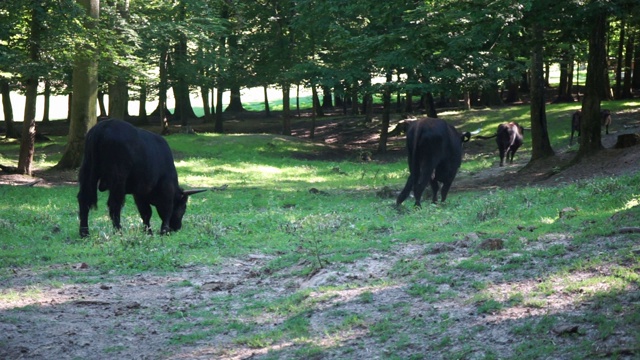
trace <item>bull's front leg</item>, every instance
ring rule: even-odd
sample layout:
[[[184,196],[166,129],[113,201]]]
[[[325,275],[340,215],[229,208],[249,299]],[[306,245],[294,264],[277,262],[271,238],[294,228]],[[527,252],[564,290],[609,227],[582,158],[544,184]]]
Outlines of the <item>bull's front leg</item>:
[[[150,235],[152,234],[152,230],[150,225],[150,221],[152,214],[152,209],[150,205],[147,201],[143,199],[138,196],[134,196],[135,202],[140,215],[143,222],[145,232],[146,232]]]
[[[173,203],[169,203],[171,204],[156,205],[157,211],[162,221],[160,232],[161,235],[164,235],[170,232],[171,230],[169,225],[172,214],[173,208]]]

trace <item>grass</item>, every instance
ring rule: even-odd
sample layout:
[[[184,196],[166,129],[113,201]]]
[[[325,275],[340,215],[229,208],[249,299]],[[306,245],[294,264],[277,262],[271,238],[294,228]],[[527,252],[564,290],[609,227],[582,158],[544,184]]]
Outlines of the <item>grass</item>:
[[[123,232],[114,234],[106,210],[106,194],[100,194],[98,210],[90,212],[91,237],[83,241],[78,238],[76,187],[0,187],[0,303],[41,296],[40,287],[63,279],[67,283],[95,283],[95,276],[172,272],[187,266],[219,266],[224,260],[259,253],[274,256],[263,271],[307,278],[324,268],[346,266],[376,254],[390,254],[397,246],[451,244],[470,234],[505,239],[505,250],[437,254],[419,252],[399,257],[382,281],[359,280],[342,288],[296,289],[270,298],[260,291],[224,296],[203,295],[199,303],[156,321],[171,323],[169,344],[175,347],[209,344],[220,339],[251,349],[269,349],[279,343],[294,343],[293,350],[270,350],[266,357],[320,358],[324,352],[337,351],[347,357],[364,345],[355,340],[337,349],[323,345],[316,339],[366,334],[385,351],[385,357],[414,358],[425,349],[442,351],[443,358],[463,358],[481,352],[488,358],[552,358],[567,355],[576,358],[594,354],[588,342],[563,347],[553,343],[550,332],[554,325],[567,320],[567,315],[549,308],[549,300],[566,293],[600,312],[571,318],[603,341],[615,335],[616,329],[638,326],[640,314],[626,299],[638,295],[640,261],[631,244],[639,236],[630,234],[631,241],[607,240],[615,228],[640,221],[640,174],[582,180],[545,187],[460,191],[453,188],[448,204],[398,211],[392,201],[378,198],[375,191],[385,186],[399,189],[407,178],[406,161],[376,162],[313,160],[291,155],[323,151],[323,146],[288,137],[265,135],[173,135],[166,138],[176,155],[176,165],[184,187],[228,188],[222,191],[211,191],[192,197],[181,231],[168,236],[144,235],[131,198],[123,210]],[[455,332],[459,321],[448,308],[434,306],[455,301],[460,297],[467,299],[468,312],[490,317],[519,307],[550,312],[544,316],[532,316],[511,326],[512,350],[501,353],[473,337],[474,327]],[[515,120],[528,127],[528,107],[512,107],[503,109],[441,114],[469,130],[482,126],[484,135],[492,134],[499,122]],[[558,148],[568,146],[567,115],[579,105],[549,105],[548,115],[552,146]],[[466,158],[460,173],[472,174],[495,164],[495,153]],[[27,289],[10,286],[14,269],[29,269],[39,275]],[[17,143],[1,142],[0,163],[16,161]],[[419,312],[407,303],[385,298],[386,290],[400,285],[405,300],[420,304]],[[87,263],[91,270],[83,274],[55,268],[57,264]],[[58,162],[58,154],[36,156],[39,166],[48,167]],[[193,282],[178,279],[169,286],[175,290],[198,288]],[[314,325],[313,319],[326,311],[334,315],[329,325]],[[369,286],[344,304],[338,295],[363,286]],[[639,106],[635,103],[611,102],[604,106],[619,111]],[[572,217],[560,217],[560,211],[568,206],[576,209]],[[116,345],[103,350],[106,355],[123,349]],[[54,137],[54,145],[61,146],[66,139]],[[528,139],[520,157],[531,151]],[[43,154],[48,145],[38,145],[37,154]],[[157,232],[158,220],[155,215],[151,224]],[[30,306],[13,311],[35,311]],[[242,297],[242,307],[233,306]],[[312,187],[324,193],[310,193]],[[530,284],[522,290],[515,285]]]

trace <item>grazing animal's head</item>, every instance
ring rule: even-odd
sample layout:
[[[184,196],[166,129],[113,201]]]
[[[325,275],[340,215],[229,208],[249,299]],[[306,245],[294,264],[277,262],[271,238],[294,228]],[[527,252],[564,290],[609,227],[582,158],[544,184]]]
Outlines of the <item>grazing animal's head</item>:
[[[187,204],[189,196],[198,193],[205,191],[205,189],[198,189],[196,190],[191,190],[181,191],[177,194],[177,198],[174,202],[174,206],[170,221],[169,222],[169,227],[171,231],[177,231],[181,229],[182,225],[182,220],[187,208]]]

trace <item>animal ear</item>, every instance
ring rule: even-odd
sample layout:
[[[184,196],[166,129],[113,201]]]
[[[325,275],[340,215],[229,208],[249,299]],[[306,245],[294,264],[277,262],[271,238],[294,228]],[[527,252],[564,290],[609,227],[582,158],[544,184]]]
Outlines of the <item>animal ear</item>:
[[[183,192],[184,196],[188,196],[202,192],[204,192],[208,190],[206,189],[193,189],[191,190],[186,190]]]
[[[462,142],[468,142],[471,138],[471,133],[469,132],[465,132],[462,136]]]

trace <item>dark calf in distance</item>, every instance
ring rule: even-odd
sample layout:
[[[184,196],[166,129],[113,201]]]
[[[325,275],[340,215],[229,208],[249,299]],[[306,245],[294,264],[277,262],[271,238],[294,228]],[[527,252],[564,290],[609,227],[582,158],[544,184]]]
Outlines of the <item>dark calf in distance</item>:
[[[577,133],[578,138],[580,135],[580,127],[582,116],[581,110],[576,110],[572,115],[571,126],[570,145],[572,145],[573,135],[574,137],[574,132]],[[601,111],[601,126],[605,126],[605,133],[609,135],[609,127],[612,121],[611,114],[610,110],[605,109]]]
[[[408,163],[410,174],[405,186],[397,198],[396,204],[400,206],[413,190],[416,206],[421,206],[421,198],[427,184],[431,185],[433,203],[437,202],[437,194],[440,189],[439,182],[443,183],[441,191],[441,201],[444,202],[462,161],[462,144],[470,139],[472,133],[466,132],[461,134],[451,125],[441,119],[433,118],[426,118],[407,123],[407,137]]]
[[[97,190],[109,192],[108,205],[110,217],[115,228],[121,229],[120,214],[127,194],[132,194],[146,230],[150,232],[151,205],[155,206],[162,221],[160,230],[161,234],[179,230],[182,225],[182,218],[185,213],[189,195],[206,190],[191,190],[185,191],[179,187],[177,174],[172,154],[167,142],[160,136],[145,130],[139,129],[128,123],[120,120],[106,120],[100,122],[89,130],[86,136],[83,161],[79,171],[79,183],[80,187],[78,195],[80,226],[80,237],[89,236],[88,221],[89,210],[97,206]]]
[[[524,128],[515,122],[508,122],[510,123],[500,124],[497,130],[496,137],[496,141],[498,146],[500,159],[500,166],[504,165],[505,154],[507,159],[507,160],[511,165],[513,162],[513,158],[516,152],[523,143]]]

